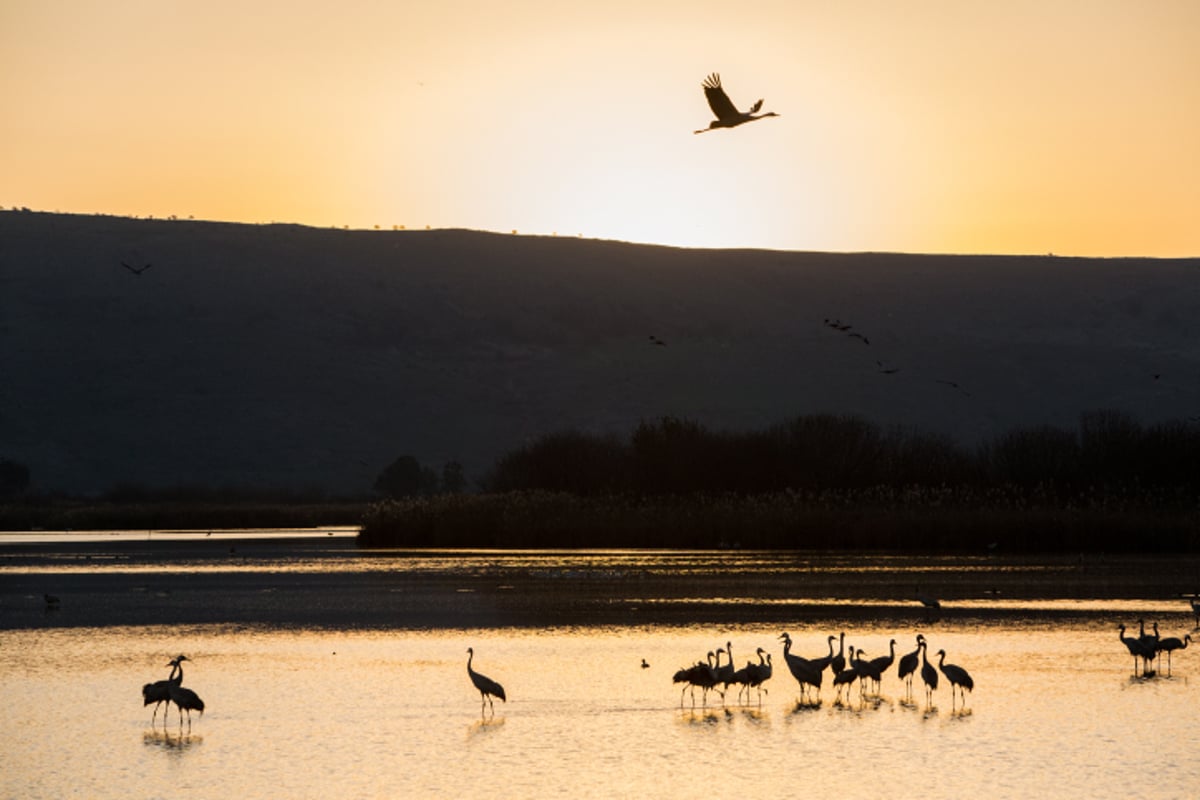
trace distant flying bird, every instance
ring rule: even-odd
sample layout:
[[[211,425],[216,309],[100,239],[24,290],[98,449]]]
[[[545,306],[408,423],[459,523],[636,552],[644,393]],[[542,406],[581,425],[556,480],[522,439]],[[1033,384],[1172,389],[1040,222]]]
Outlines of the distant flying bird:
[[[120,261],[121,265],[134,274],[139,276],[153,265],[151,263],[147,263],[143,266],[139,268],[138,267],[134,267],[123,261]]]
[[[467,670],[474,687],[481,692],[481,714],[486,705],[490,705],[494,715],[494,704],[491,697],[498,697],[506,703],[506,696],[503,687],[495,681],[472,670],[473,648],[467,648],[469,656]]]
[[[961,385],[956,382],[948,380],[939,380],[941,379],[935,381],[935,382],[952,388],[961,392],[968,397],[971,397],[970,393],[961,387]]]
[[[44,601],[47,608],[55,609],[60,607],[60,598],[56,596],[46,593],[48,594],[44,594]]]
[[[654,335],[650,335],[649,339],[651,343],[657,346],[661,346],[666,347],[667,343]]]
[[[755,116],[762,106],[764,100],[760,99],[745,114],[737,110],[722,87],[719,74],[713,73],[704,80],[702,84],[709,105],[717,119],[711,122],[708,128],[693,131],[697,134],[721,128],[732,128],[747,122],[769,117],[780,116],[774,112],[768,112]]]
[[[879,368],[879,372],[883,374],[894,374],[898,372],[899,368],[890,367],[886,367],[881,361],[876,361],[876,363]]]

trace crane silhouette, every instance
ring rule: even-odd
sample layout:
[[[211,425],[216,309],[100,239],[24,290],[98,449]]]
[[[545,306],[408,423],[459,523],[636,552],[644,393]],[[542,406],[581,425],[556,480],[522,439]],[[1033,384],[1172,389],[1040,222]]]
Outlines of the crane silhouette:
[[[877,694],[880,690],[882,674],[891,666],[895,659],[895,647],[896,643],[895,639],[891,639],[889,647],[889,655],[877,657],[868,662],[868,668],[866,673],[875,683]]]
[[[812,687],[816,690],[819,704],[819,694],[822,682],[823,669],[817,669],[813,663],[807,659],[790,653],[792,642],[791,637],[787,632],[783,632],[778,638],[784,642],[784,657],[789,670],[800,685],[801,693],[801,700],[803,704],[806,687]]]
[[[1127,627],[1122,623],[1119,627],[1119,640],[1126,646],[1128,651],[1134,658],[1134,675],[1137,676],[1138,672],[1138,658],[1144,658],[1144,650],[1141,641],[1137,638],[1124,635]]]
[[[1157,653],[1159,640],[1158,623],[1153,623],[1153,635],[1145,633],[1144,621],[1139,619],[1139,641],[1142,649],[1143,661],[1143,677],[1154,677],[1154,671],[1151,667]]]
[[[956,688],[961,692],[964,706],[966,702],[965,691],[973,691],[973,680],[966,670],[957,665],[944,663],[945,650],[938,650],[939,661],[938,668],[945,677],[950,681],[952,689],[952,706]]]
[[[1168,655],[1168,677],[1171,673],[1171,656],[1174,650],[1186,649],[1191,641],[1190,635],[1185,635],[1182,640],[1177,637],[1169,637],[1162,639],[1158,642],[1158,650],[1161,660],[1161,653],[1165,651]]]
[[[715,685],[717,679],[716,670],[713,663],[714,653],[711,651],[706,654],[706,661],[701,661],[690,667],[678,670],[673,677],[673,682],[685,684],[681,694],[680,706],[683,707],[683,696],[690,688],[692,693],[693,707],[695,706],[694,689],[698,686],[702,688],[702,700],[705,705],[707,701],[707,691]]]
[[[932,612],[941,611],[941,603],[937,598],[923,593],[918,586],[915,591],[915,599],[923,606]]]
[[[845,633],[844,631],[839,634],[839,647],[838,652],[830,662],[830,668],[835,676],[841,673],[846,667],[846,661],[844,653],[845,649]]]
[[[203,716],[205,705],[202,699],[192,690],[181,685],[184,677],[182,662],[190,659],[183,655],[172,661],[178,669],[178,673],[168,684],[168,692],[170,700],[178,707],[180,716],[180,726],[182,727],[184,710],[187,712],[189,731],[191,726],[190,714],[191,710],[196,710]]]
[[[755,116],[762,106],[764,100],[760,99],[746,112],[739,112],[723,89],[719,74],[713,72],[702,83],[706,98],[716,118],[707,128],[693,131],[697,134],[721,128],[732,128],[748,122],[769,117],[780,116],[774,112],[768,112]]]
[[[750,682],[747,687],[747,700],[750,687],[754,687],[758,691],[759,701],[761,705],[761,694],[766,690],[762,688],[762,684],[771,678],[773,673],[773,669],[771,661],[771,655],[767,653],[761,647],[756,650],[761,662],[757,665],[751,664],[749,666],[751,670],[750,678]]]
[[[172,668],[168,678],[143,685],[142,692],[145,706],[152,703],[155,705],[152,716],[152,725],[154,725],[158,709],[164,702],[168,704],[168,711],[170,702],[169,686],[173,681],[179,665],[178,658],[167,663]],[[164,723],[166,718],[164,713]]]
[[[907,695],[911,697],[913,679],[919,663],[921,652],[921,646],[924,641],[923,634],[918,634],[916,638],[917,644],[917,649],[901,657],[898,667],[898,674],[899,678],[905,681]]]
[[[148,269],[153,265],[150,262],[141,267],[135,267],[123,261],[120,261],[122,266],[134,274],[139,276]]]
[[[468,674],[474,686],[481,694],[481,715],[483,714],[486,706],[490,705],[494,714],[494,704],[491,697],[498,697],[506,703],[506,695],[502,686],[497,682],[473,670],[472,666],[473,654],[473,648],[468,648],[469,657],[467,667]]]
[[[922,639],[919,644],[922,659],[921,676],[926,688],[927,708],[932,708],[932,692],[938,688],[939,680],[939,676],[937,671],[927,660],[926,654],[927,650],[927,642]]]
[[[835,704],[841,702],[841,696],[842,688],[846,686],[847,696],[848,700],[851,685],[860,677],[858,670],[853,666],[846,667],[843,663],[843,669],[835,674],[833,681],[836,691]],[[850,649],[851,661],[854,657],[854,648],[853,645]]]

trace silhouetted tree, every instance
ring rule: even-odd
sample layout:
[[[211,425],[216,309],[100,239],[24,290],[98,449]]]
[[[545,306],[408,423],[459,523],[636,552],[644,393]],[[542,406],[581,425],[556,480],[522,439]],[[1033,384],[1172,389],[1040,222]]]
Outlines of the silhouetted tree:
[[[532,443],[502,457],[496,464],[487,481],[488,488],[492,491],[535,489],[570,492],[580,494],[612,493],[629,488],[625,448],[615,436],[590,434],[578,431],[564,431],[543,436]]]
[[[394,461],[380,473],[373,487],[373,491],[384,496],[393,498],[417,495],[431,492],[430,481],[436,487],[436,473],[422,467],[415,457],[405,454]]]
[[[467,487],[467,483],[462,464],[455,460],[444,463],[442,470],[441,483],[441,491],[447,493],[454,494],[463,492]]]
[[[1051,426],[1040,426],[1010,431],[999,435],[980,448],[979,460],[989,479],[996,483],[1023,486],[1046,486],[1062,492],[1078,486],[1080,479],[1080,449],[1077,434]]]

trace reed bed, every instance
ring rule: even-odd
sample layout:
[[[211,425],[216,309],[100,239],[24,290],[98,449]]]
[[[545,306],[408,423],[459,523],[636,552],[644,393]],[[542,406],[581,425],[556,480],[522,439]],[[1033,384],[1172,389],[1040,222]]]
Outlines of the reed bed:
[[[1200,511],[1193,505],[1157,504],[1154,497],[1083,495],[1067,500],[1008,487],[984,490],[962,487],[879,487],[863,490],[790,491],[754,495],[722,494],[586,496],[562,492],[532,491],[403,498],[376,503],[367,510],[358,542],[364,547],[578,548],[717,548],[855,550],[964,553],[977,552],[1195,552],[1200,544]]]

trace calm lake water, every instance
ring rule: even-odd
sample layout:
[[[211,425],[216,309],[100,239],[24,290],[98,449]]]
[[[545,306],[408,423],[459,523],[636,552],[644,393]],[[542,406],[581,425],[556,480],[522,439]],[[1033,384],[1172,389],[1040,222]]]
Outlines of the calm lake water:
[[[42,556],[9,549],[0,572],[0,798],[491,797],[747,797],[785,795],[849,798],[1200,797],[1199,659],[1193,648],[1175,653],[1170,676],[1136,679],[1115,625],[1158,620],[1164,636],[1188,633],[1195,623],[1186,603],[1173,596],[1101,597],[1069,612],[1076,599],[958,595],[936,619],[915,611],[887,615],[877,594],[809,597],[806,591],[780,602],[776,566],[738,582],[736,596],[713,601],[738,610],[731,622],[695,597],[689,602],[671,576],[692,569],[702,592],[727,579],[728,558],[717,554],[518,554],[508,571],[494,554],[475,554],[439,563],[342,552],[328,566],[354,576],[382,569],[399,585],[424,573],[440,577],[421,589],[455,604],[505,580],[502,596],[538,588],[544,624],[431,626],[293,625],[293,616],[196,624],[79,625],[69,621],[77,603],[122,609],[125,595],[148,599],[138,586],[170,583],[180,565],[167,558],[156,573],[137,561],[104,561],[84,569],[61,551]],[[928,708],[919,681],[910,703],[893,668],[884,678],[880,697],[837,704],[827,673],[819,708],[797,708],[798,686],[785,668],[778,636],[787,629],[800,656],[827,653],[826,636],[846,631],[846,641],[881,656],[895,637],[898,655],[912,650],[917,632],[973,674],[976,690],[954,706],[945,679]],[[706,708],[681,699],[671,675],[728,641],[740,666],[761,646],[773,655],[776,669],[759,706],[711,697]],[[580,592],[589,603],[607,581],[612,599],[701,611],[704,622],[592,623],[568,611]],[[174,708],[165,728],[140,701],[141,684],[168,676],[167,659],[187,653],[185,683],[205,700],[207,711],[181,726]],[[341,589],[299,552],[296,566],[315,581],[289,589],[313,605],[341,602]],[[475,648],[475,669],[503,683],[509,699],[485,715],[466,673],[467,647]],[[221,580],[278,583],[286,558],[269,569],[233,564]],[[44,609],[28,587],[40,582],[62,587],[62,609]],[[659,565],[666,581],[604,578],[605,571],[630,573]],[[842,557],[864,570],[905,569],[887,561]],[[182,612],[207,598],[196,591],[171,607]],[[459,619],[471,619],[478,609],[468,603]]]

